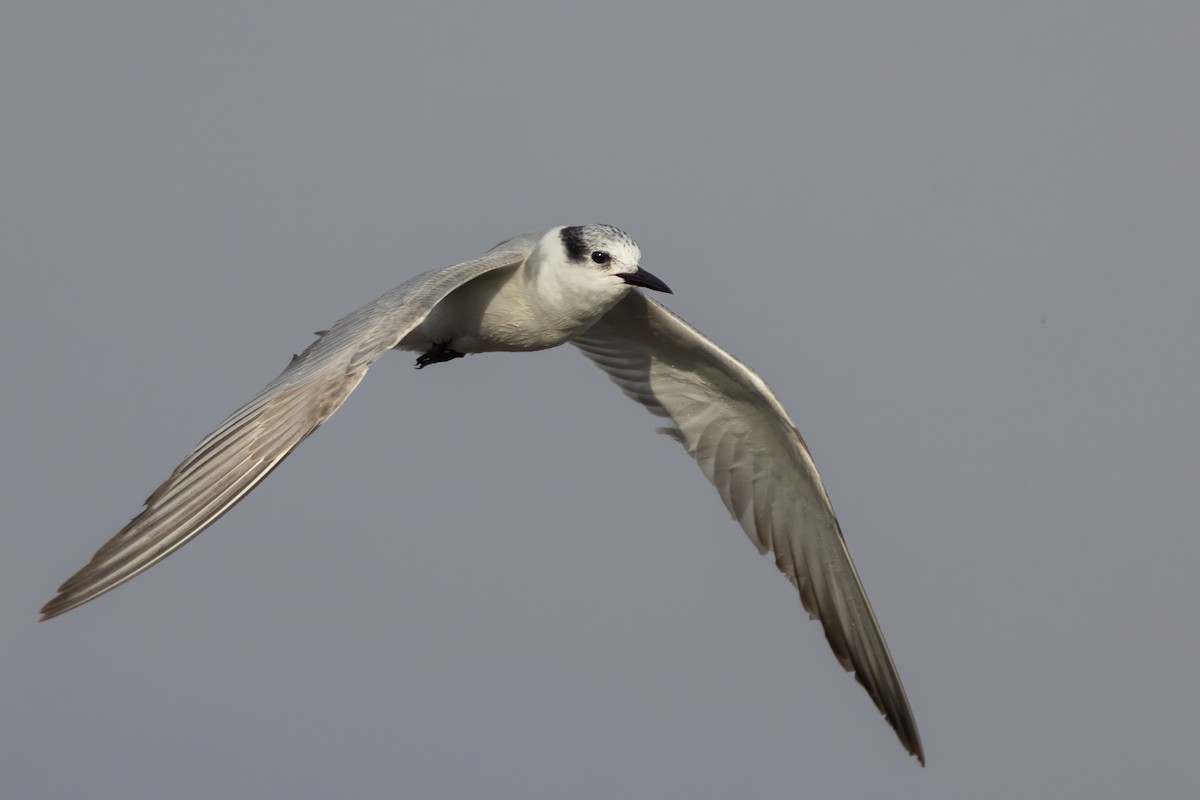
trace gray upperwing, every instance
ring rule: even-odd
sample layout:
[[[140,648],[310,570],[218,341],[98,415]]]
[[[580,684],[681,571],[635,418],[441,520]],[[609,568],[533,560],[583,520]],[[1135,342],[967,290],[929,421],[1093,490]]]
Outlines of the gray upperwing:
[[[844,668],[854,672],[909,752],[925,763],[921,742],[901,681],[845,543],[832,507],[805,443],[773,393],[754,372],[657,302],[633,290],[587,332],[572,341],[628,395],[655,414],[670,419],[674,426],[663,431],[680,441],[718,491],[728,510],[761,552],[773,551],[777,567],[797,586],[806,611],[821,622],[831,647]]]
[[[342,405],[371,365],[425,318],[431,309],[452,290],[487,272],[519,264],[531,252],[525,236],[499,245],[483,257],[421,274],[339,320],[258,394],[206,437],[147,500],[144,509],[95,553],[91,560],[60,587],[58,595],[41,609],[41,619],[51,618],[102,595],[157,563],[196,536],[234,506]]]

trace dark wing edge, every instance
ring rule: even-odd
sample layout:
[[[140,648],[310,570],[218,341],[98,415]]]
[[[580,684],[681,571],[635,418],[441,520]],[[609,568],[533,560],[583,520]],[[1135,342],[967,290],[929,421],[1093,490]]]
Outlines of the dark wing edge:
[[[364,377],[371,364],[399,342],[448,293],[481,274],[520,263],[528,252],[501,248],[481,258],[421,274],[338,321],[266,387],[200,443],[146,501],[145,508],[96,552],[89,562],[61,585],[56,596],[41,609],[39,620],[48,620],[107,593],[173,553],[229,511],[339,408]]]
[[[804,440],[772,392],[754,372],[657,302],[633,290],[585,334],[571,341],[629,396],[657,415],[670,419],[674,426],[659,430],[679,440],[717,490],[730,513],[762,553],[773,550],[777,566],[797,588],[810,617],[820,620],[835,656],[846,670],[853,672],[907,749],[924,766],[925,758],[918,730],[895,664],[843,538],[833,510]]]

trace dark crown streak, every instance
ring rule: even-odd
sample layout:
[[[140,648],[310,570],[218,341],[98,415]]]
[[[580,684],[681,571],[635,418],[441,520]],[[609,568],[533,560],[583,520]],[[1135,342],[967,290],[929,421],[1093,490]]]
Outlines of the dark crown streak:
[[[590,248],[584,237],[584,230],[582,226],[568,226],[561,229],[560,237],[571,261],[584,261],[590,254]]]

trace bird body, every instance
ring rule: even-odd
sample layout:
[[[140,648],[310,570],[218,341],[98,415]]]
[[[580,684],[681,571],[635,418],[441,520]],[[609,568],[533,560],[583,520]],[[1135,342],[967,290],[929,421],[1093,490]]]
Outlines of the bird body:
[[[834,511],[804,440],[773,393],[754,372],[660,304],[634,290],[635,286],[670,293],[666,284],[640,267],[640,250],[628,235],[610,225],[553,227],[508,239],[477,259],[422,273],[336,322],[259,393],[204,439],[147,500],[144,509],[96,552],[42,609],[42,619],[52,618],[100,596],[165,558],[225,514],[342,405],[373,363],[393,348],[422,352],[417,367],[490,351],[533,351],[570,343],[599,366],[627,395],[670,423],[660,430],[684,445],[760,553],[773,552],[778,569],[794,584],[809,615],[820,620],[836,657],[860,681],[910,753],[925,763],[920,738],[900,679],[841,533]]]
[[[502,243],[490,252],[504,252],[532,244],[532,252],[519,264],[490,271],[453,290],[428,313],[398,345],[400,349],[426,351],[439,344],[462,354],[501,351],[533,351],[562,345],[592,325],[628,291],[631,284],[610,278],[615,273],[637,271],[641,252],[623,232],[603,226],[589,226],[603,230],[606,240],[593,233],[594,244],[586,245],[577,263],[564,245],[561,229],[530,233]],[[606,252],[609,261],[599,265],[591,260],[591,253]]]

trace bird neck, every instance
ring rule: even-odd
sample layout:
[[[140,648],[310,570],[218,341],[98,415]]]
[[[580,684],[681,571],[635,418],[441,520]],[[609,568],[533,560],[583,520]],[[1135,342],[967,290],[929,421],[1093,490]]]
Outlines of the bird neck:
[[[518,273],[511,285],[521,294],[521,301],[538,322],[539,326],[560,344],[583,332],[609,311],[626,292],[614,291],[574,268],[540,269],[530,268],[528,263]]]

